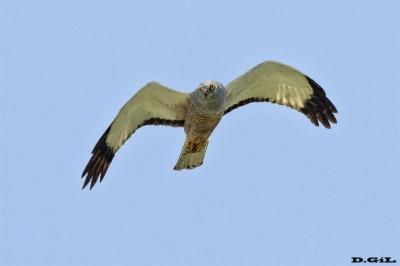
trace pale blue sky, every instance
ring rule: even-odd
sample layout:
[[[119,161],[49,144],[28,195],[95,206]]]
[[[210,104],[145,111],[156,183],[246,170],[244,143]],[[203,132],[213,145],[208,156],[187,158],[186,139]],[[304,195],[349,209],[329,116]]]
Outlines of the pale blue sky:
[[[400,127],[399,91],[400,85],[400,1],[203,1],[199,2],[163,1],[1,1],[1,237],[0,265],[135,265],[139,264],[166,265],[349,265],[352,257],[390,256],[400,261],[399,199]],[[146,83],[153,80],[180,91],[191,92],[202,80],[215,79],[226,84],[264,60],[275,60],[297,68],[318,82],[338,109],[337,124],[330,130],[315,127],[303,114],[284,107],[265,103],[251,104],[234,111],[225,117],[212,135],[204,164],[195,170],[178,172],[172,170],[183,145],[184,133],[182,128],[148,126],[138,130],[116,155],[104,180],[92,190],[81,190],[83,180],[79,177],[89,159],[92,148],[125,102]]]

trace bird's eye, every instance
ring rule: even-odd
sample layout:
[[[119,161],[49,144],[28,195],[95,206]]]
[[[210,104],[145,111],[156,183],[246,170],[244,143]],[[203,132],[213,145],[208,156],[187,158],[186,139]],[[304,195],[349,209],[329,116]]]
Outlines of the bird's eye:
[[[203,90],[199,87],[198,86],[198,91],[201,92]]]
[[[215,89],[215,85],[211,84],[210,87],[211,90],[214,90]]]

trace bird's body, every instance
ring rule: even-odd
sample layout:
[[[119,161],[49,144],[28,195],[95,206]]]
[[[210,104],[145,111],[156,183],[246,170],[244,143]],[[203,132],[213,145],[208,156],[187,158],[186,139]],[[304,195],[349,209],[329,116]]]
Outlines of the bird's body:
[[[186,136],[185,142],[180,156],[173,170],[191,169],[201,165],[203,161],[208,144],[209,138],[211,134],[221,120],[225,110],[227,93],[225,87],[220,83],[216,81],[206,81],[201,83],[197,89],[188,96],[185,107],[185,120],[184,129]]]
[[[146,125],[167,125],[177,127],[184,127],[186,137],[182,151],[173,170],[191,169],[200,166],[203,162],[210,136],[224,115],[239,107],[252,102],[270,102],[286,106],[304,113],[317,127],[320,121],[326,128],[330,128],[329,122],[336,123],[336,119],[333,114],[338,111],[326,96],[324,90],[314,81],[299,71],[283,64],[269,61],[260,64],[233,81],[225,87],[218,81],[210,80],[202,82],[192,93],[183,93],[172,90],[156,82],[150,82],[140,90],[125,104],[109,127],[97,143],[92,152],[92,156],[81,177],[87,175],[83,188],[91,181],[91,189],[99,177],[101,182],[116,152],[133,133],[139,128]]]

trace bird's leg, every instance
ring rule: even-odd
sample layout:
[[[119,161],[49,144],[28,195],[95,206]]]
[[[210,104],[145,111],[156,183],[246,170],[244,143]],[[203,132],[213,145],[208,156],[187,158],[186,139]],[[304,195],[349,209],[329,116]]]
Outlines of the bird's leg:
[[[188,148],[191,153],[195,153],[199,151],[202,147],[204,143],[204,139],[200,139],[198,143],[195,143],[195,141],[189,141],[189,143]]]
[[[196,153],[197,152],[202,148],[204,141],[204,139],[200,139],[199,143],[197,143],[197,145],[195,149],[196,149]]]
[[[195,151],[194,152],[195,148],[195,143],[193,141],[189,141],[189,143],[188,148],[191,153],[194,153]]]

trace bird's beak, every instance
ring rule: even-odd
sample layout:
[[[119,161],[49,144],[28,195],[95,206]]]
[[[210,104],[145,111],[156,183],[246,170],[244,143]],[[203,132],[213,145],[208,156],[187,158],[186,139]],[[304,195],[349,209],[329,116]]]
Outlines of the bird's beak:
[[[210,93],[210,91],[209,90],[205,88],[200,88],[202,89],[199,89],[200,94],[203,96],[205,97],[203,98],[207,98],[207,97]]]

